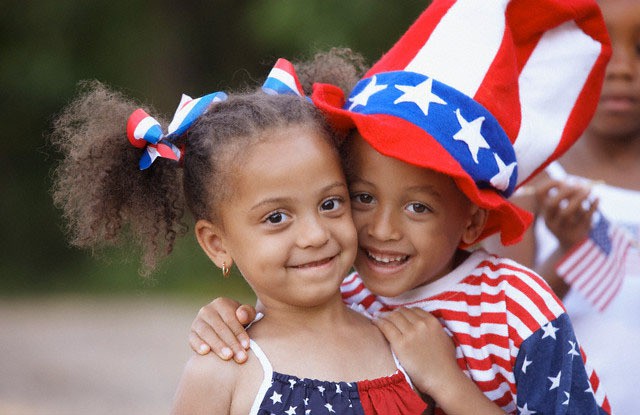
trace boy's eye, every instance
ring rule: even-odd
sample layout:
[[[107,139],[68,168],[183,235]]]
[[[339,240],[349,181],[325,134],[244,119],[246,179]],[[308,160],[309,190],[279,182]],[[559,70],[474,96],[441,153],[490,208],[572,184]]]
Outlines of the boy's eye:
[[[356,202],[364,204],[369,204],[373,202],[373,198],[370,194],[364,193],[360,193],[352,196],[352,197]]]
[[[275,212],[266,217],[266,222],[268,222],[272,224],[279,224],[285,221],[287,217],[286,213],[280,212]]]
[[[326,200],[321,204],[321,210],[324,211],[330,211],[338,209],[341,205],[342,201],[337,198],[334,198]]]
[[[414,213],[421,213],[430,212],[431,210],[429,207],[424,204],[415,202],[414,203],[410,203],[407,207],[408,210]]]

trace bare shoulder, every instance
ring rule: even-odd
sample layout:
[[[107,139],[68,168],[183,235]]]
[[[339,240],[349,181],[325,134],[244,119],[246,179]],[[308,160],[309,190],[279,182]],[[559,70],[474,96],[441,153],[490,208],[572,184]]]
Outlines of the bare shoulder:
[[[187,414],[191,415],[208,414],[245,414],[249,412],[264,376],[263,369],[254,354],[250,352],[249,360],[241,365],[231,361],[224,361],[212,353],[203,356],[194,353],[185,365],[174,399],[172,415]]]
[[[186,364],[183,371],[174,400],[172,415],[187,414],[194,414],[217,413],[224,414],[229,413],[233,395],[234,386],[237,380],[238,371],[234,369],[233,365],[220,359],[212,353],[204,356],[193,354]]]

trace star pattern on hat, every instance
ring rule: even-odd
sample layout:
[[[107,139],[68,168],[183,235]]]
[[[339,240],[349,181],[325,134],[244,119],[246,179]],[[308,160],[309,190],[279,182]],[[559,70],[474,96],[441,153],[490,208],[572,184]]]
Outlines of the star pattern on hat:
[[[411,102],[416,104],[424,114],[427,117],[429,110],[429,105],[433,103],[445,105],[447,104],[442,98],[432,92],[433,78],[429,78],[416,86],[406,85],[395,85],[395,88],[403,92],[403,94],[392,103],[397,104],[403,102]]]
[[[517,163],[512,145],[508,137],[495,118],[485,108],[465,95],[431,77],[422,74],[400,71],[377,74],[362,80],[357,84],[343,109],[365,115],[382,115],[400,118],[421,129],[441,145],[459,164],[482,189],[490,187],[508,197],[513,191],[517,178]],[[399,135],[404,127],[399,127]]]
[[[352,110],[355,106],[359,105],[366,106],[370,97],[375,94],[387,88],[389,86],[384,84],[378,85],[376,76],[374,75],[364,89],[358,94],[348,100],[352,103],[348,110]]]
[[[456,116],[461,128],[457,133],[453,135],[453,139],[456,140],[462,141],[466,143],[476,164],[478,163],[478,153],[481,148],[489,149],[491,148],[482,134],[481,131],[482,124],[486,118],[482,117],[479,117],[469,122],[462,115],[459,108],[455,112]]]
[[[498,155],[494,153],[494,157],[498,168],[498,173],[491,178],[490,182],[494,187],[503,191],[507,189],[509,185],[510,179],[517,164],[516,162],[513,162],[508,165],[506,165]]]

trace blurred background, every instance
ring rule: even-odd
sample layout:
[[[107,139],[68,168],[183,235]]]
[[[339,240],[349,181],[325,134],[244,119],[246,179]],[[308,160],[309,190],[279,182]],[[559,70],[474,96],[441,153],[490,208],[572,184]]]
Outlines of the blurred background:
[[[139,277],[137,257],[118,249],[95,256],[68,246],[59,212],[53,207],[49,192],[51,171],[58,157],[46,140],[52,117],[71,99],[80,80],[97,79],[169,115],[173,113],[182,92],[196,97],[217,90],[230,90],[262,81],[277,58],[302,59],[333,46],[349,47],[363,54],[370,64],[386,51],[429,3],[424,0],[259,0],[167,1],[145,2],[137,0],[3,0],[0,9],[0,125],[4,148],[0,157],[0,414],[167,414],[183,364],[189,356],[188,327],[200,307],[221,294],[252,302],[253,297],[238,274],[225,281],[206,258],[190,233],[180,241],[174,254],[150,277]]]

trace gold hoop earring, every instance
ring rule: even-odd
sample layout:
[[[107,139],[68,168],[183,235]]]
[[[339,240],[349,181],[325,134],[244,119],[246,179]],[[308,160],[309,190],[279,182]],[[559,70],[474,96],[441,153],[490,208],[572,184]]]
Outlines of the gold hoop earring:
[[[228,278],[231,270],[229,269],[231,268],[227,267],[226,262],[223,262],[221,269],[222,270],[222,274],[224,278]]]

